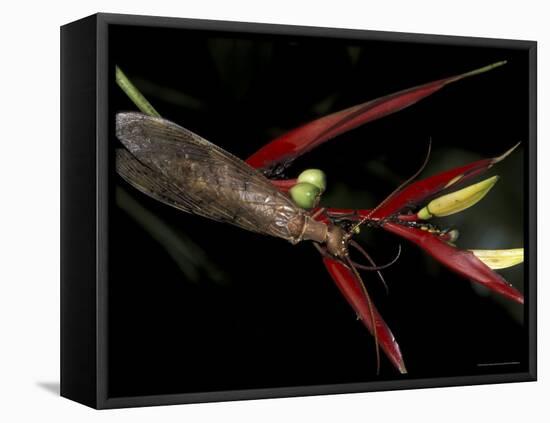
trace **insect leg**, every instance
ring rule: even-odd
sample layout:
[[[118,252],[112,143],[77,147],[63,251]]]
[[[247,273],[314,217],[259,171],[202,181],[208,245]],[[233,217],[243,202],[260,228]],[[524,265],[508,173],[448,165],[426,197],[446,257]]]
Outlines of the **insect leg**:
[[[323,214],[326,214],[326,208],[322,207],[313,212],[310,216],[312,219],[316,219],[318,217]]]
[[[313,241],[313,245],[319,252],[323,257],[331,257],[326,248],[320,246],[318,243],[314,242]]]

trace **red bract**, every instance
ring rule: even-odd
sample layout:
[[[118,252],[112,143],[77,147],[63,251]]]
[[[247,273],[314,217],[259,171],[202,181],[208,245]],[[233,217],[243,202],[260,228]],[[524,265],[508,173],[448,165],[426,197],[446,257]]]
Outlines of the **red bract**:
[[[376,210],[372,215],[373,218],[383,218],[393,214],[407,207],[416,205],[430,197],[446,189],[452,188],[465,181],[481,174],[508,156],[517,146],[516,145],[500,156],[493,158],[480,160],[470,164],[452,169],[427,178],[410,184],[395,194]]]
[[[502,61],[463,74],[442,79],[408,89],[351,107],[320,118],[288,132],[262,147],[247,159],[248,164],[256,168],[267,168],[282,162],[290,161],[334,137],[357,127],[363,124],[383,117],[403,109],[434,93],[449,84],[467,77],[488,71],[506,63]]]
[[[472,253],[470,251],[458,249],[444,241],[438,236],[426,231],[415,228],[404,226],[397,223],[385,223],[382,227],[386,230],[402,237],[418,245],[432,256],[451,270],[476,282],[481,284],[491,290],[517,302],[523,304],[524,300],[523,295],[498,274],[487,266]]]
[[[399,215],[393,221],[381,224],[382,228],[392,233],[402,237],[414,243],[423,249],[434,258],[451,270],[467,278],[484,286],[490,290],[522,304],[524,300],[523,295],[500,275],[487,266],[472,253],[467,250],[461,250],[449,244],[445,236],[418,229],[407,225],[416,215]],[[363,217],[368,217],[371,213],[371,209],[359,210],[330,208],[325,211],[332,216],[356,214],[349,220],[358,221]],[[328,218],[324,215],[318,219],[327,222]],[[380,220],[374,217],[373,221]]]
[[[400,349],[391,331],[388,326],[382,318],[374,305],[372,307],[372,314],[367,300],[358,281],[353,273],[342,263],[329,257],[324,257],[323,261],[329,273],[343,295],[355,311],[368,330],[373,334],[373,326],[372,315],[374,317],[379,345],[389,359],[399,372],[403,374],[407,372]]]

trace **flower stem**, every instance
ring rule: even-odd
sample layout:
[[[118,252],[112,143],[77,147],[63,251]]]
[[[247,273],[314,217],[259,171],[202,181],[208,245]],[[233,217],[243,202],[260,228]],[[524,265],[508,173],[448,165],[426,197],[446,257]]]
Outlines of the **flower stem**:
[[[146,114],[155,117],[160,117],[160,115],[128,78],[120,68],[116,65],[116,80],[117,84],[126,94],[141,111]]]

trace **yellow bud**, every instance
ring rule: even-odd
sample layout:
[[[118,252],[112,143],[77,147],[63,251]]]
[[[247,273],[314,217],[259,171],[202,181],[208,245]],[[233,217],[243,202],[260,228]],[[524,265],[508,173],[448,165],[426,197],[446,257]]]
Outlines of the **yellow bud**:
[[[498,179],[498,176],[494,176],[477,183],[469,186],[460,190],[444,195],[433,200],[425,207],[427,215],[433,215],[439,217],[451,215],[464,210],[472,206],[482,199],[490,190],[494,186]]]
[[[514,266],[523,262],[524,256],[524,248],[516,248],[518,249],[494,250],[470,250],[473,254],[491,269],[502,269]]]

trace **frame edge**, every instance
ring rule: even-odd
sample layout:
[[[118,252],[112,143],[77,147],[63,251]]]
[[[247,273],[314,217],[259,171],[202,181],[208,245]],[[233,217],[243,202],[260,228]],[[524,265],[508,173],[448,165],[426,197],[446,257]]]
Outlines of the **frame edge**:
[[[96,317],[96,217],[95,178],[96,167],[95,128],[96,110],[95,50],[96,16],[92,15],[61,27],[60,41],[61,55],[61,108],[60,112],[61,154],[61,223],[61,230],[60,333],[60,395],[91,407],[96,407]]]

